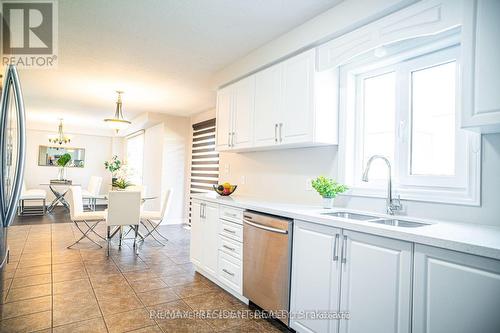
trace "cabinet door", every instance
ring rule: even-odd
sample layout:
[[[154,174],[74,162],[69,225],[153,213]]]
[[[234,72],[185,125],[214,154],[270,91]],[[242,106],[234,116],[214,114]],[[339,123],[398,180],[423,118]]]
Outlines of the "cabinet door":
[[[225,88],[218,91],[217,95],[216,138],[217,149],[220,151],[226,150],[230,148],[230,133],[232,129],[231,123],[232,121],[231,115],[233,102],[233,88],[234,87],[230,86]]]
[[[313,94],[314,90],[315,50],[313,49],[287,60],[283,64],[283,73],[282,92],[283,104],[282,115],[280,123],[279,135],[281,143],[297,143],[311,141],[313,137],[312,134],[312,127],[314,112],[314,98]]]
[[[278,128],[281,106],[281,91],[282,69],[282,65],[276,65],[255,74],[255,106],[254,129],[254,146],[269,146],[277,143]]]
[[[340,229],[327,227],[304,222],[296,221],[294,225],[292,265],[291,300],[291,313],[298,313],[302,311],[338,311],[339,288],[340,282]],[[298,332],[337,332],[339,322],[335,320],[321,320],[296,318],[291,320],[291,327]]]
[[[500,31],[500,0],[471,0],[464,2],[464,16],[462,46],[463,53],[462,57],[463,61],[463,90],[462,123],[463,127],[478,127],[484,132],[500,132],[500,95],[497,90],[500,85],[500,45],[498,41],[498,31]]]
[[[218,262],[218,221],[219,223],[218,214],[218,207],[219,206],[207,203],[204,209],[203,230],[202,240],[203,248],[203,267],[207,272],[216,276],[217,272]]]
[[[415,249],[414,270],[413,311],[413,333],[439,333],[443,332],[464,333],[474,332],[489,333],[496,333],[500,331],[500,261],[482,257],[416,244]]]
[[[411,272],[412,250],[412,244],[407,242],[355,232],[343,230],[342,258],[345,261],[342,266],[340,311],[350,311],[350,320],[340,320],[340,332],[400,333],[410,332]]]
[[[243,148],[252,146],[253,136],[253,123],[254,111],[255,89],[255,76],[251,76],[236,83],[234,89],[234,99],[233,122],[232,136],[231,140],[233,148]]]
[[[201,267],[202,266],[203,246],[203,237],[202,212],[202,204],[197,201],[193,201],[192,205],[191,216],[191,225],[190,254],[190,258],[193,264],[197,265]]]

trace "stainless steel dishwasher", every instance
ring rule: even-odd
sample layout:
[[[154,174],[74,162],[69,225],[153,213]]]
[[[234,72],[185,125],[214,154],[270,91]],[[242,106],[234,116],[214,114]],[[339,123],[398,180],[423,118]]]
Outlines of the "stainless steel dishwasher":
[[[277,319],[288,325],[288,316],[284,315],[289,311],[289,295],[291,268],[292,222],[293,220],[255,212],[247,211],[244,213],[243,234],[243,295],[255,304],[267,311],[271,311],[278,315]]]

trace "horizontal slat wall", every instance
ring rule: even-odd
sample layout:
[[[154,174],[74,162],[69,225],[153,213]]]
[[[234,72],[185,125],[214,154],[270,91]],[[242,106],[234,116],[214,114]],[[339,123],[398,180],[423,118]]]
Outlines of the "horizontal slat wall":
[[[215,141],[215,135],[216,123],[214,118],[210,120],[199,123],[193,125],[192,156],[190,180],[190,193],[203,193],[212,191],[212,185],[217,184],[219,179],[219,155],[216,150]],[[191,223],[191,209],[192,205],[190,197],[189,210],[189,223]]]

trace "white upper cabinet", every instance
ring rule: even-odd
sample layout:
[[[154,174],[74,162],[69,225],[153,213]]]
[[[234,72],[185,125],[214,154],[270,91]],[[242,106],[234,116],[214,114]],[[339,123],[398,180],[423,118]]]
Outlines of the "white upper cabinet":
[[[217,96],[217,104],[216,127],[216,143],[218,150],[222,150],[229,149],[230,145],[230,141],[232,128],[232,116],[233,94],[234,96],[233,90],[228,87],[223,89],[219,90]]]
[[[413,333],[440,333],[444,332],[463,333],[475,332],[488,333],[500,333],[500,261],[428,246],[415,244],[414,269],[413,310]]]
[[[272,148],[301,147],[338,144],[337,112],[337,89],[338,71],[332,70],[321,72],[316,72],[316,50],[312,49],[268,68],[222,89],[218,92],[218,121],[225,121],[220,130],[229,134],[222,133],[217,136],[217,145],[219,150],[255,150]],[[229,112],[232,116],[227,116],[226,95],[229,90],[233,104]],[[228,129],[227,123],[231,124]]]
[[[486,133],[500,132],[500,47],[498,34],[500,30],[500,0],[470,0],[465,2],[464,15],[462,34],[463,89],[462,110],[462,126]]]
[[[221,151],[239,148],[246,148],[252,146],[253,142],[253,127],[254,111],[255,89],[255,76],[250,76],[234,84],[228,86],[218,91],[217,98],[217,149]]]
[[[288,60],[283,63],[283,70],[282,91],[283,105],[280,120],[278,124],[279,136],[280,143],[292,143],[313,141],[312,123],[314,118],[314,100],[313,100],[315,65],[315,50],[311,50]],[[334,109],[330,110],[333,114]]]
[[[278,124],[280,119],[281,101],[281,93],[280,95],[282,80],[282,66],[273,66],[255,74],[255,107],[254,130],[254,143],[256,147],[269,146],[276,144],[278,139]]]
[[[252,146],[253,136],[253,123],[254,111],[255,89],[255,77],[251,76],[235,84],[234,89],[234,101],[232,139],[232,148],[243,148]]]

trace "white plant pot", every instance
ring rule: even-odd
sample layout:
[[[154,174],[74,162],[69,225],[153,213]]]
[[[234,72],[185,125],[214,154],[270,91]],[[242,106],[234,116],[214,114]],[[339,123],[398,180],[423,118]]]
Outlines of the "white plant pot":
[[[334,208],[333,207],[334,198],[325,198],[324,196],[323,201],[323,208],[328,209]]]

